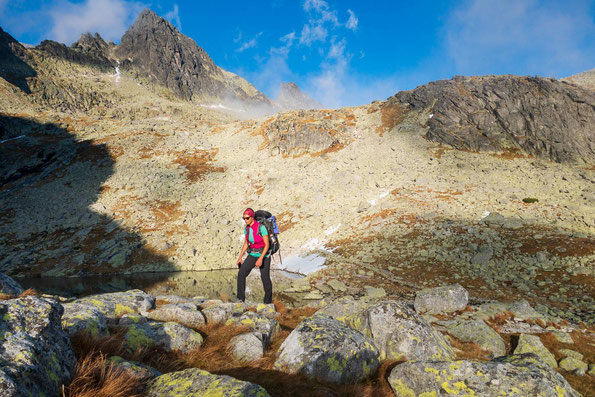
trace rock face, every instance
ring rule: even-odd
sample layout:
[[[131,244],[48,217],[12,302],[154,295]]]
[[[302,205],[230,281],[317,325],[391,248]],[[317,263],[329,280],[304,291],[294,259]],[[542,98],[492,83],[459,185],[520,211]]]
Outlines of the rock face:
[[[506,347],[504,342],[500,335],[496,332],[483,321],[478,319],[474,320],[458,321],[447,327],[448,333],[454,336],[464,342],[473,342],[478,344],[483,349],[492,352],[494,357],[501,356],[506,354]]]
[[[68,303],[64,305],[64,314],[62,317],[62,325],[65,331],[71,336],[73,336],[80,332],[84,331],[95,337],[101,337],[109,335],[106,319],[103,313],[97,308],[91,305],[75,303]]]
[[[23,288],[12,278],[0,272],[0,294],[10,295],[17,296],[23,292]]]
[[[539,396],[547,397],[580,396],[566,381],[562,376],[531,354],[502,357],[493,361],[483,362],[471,360],[467,361],[443,362],[436,361],[428,362],[410,362],[398,365],[393,370],[388,379],[394,391],[397,396],[411,396],[432,395],[436,396],[459,395],[474,395],[481,396],[512,395]]]
[[[81,64],[97,66],[106,71],[108,70],[112,70],[113,66],[112,62],[106,56],[107,47],[105,50],[100,50],[100,42],[98,39],[96,44],[91,46],[87,39],[82,38],[78,42],[74,43],[72,47],[68,47],[61,43],[49,40],[42,41],[36,48],[36,49],[54,57]],[[100,41],[107,46],[103,40]]]
[[[290,82],[288,83],[281,83],[279,94],[275,104],[284,110],[315,109],[320,109],[324,107],[321,104],[315,101],[309,96],[301,91],[295,83]]]
[[[570,76],[562,79],[563,81],[567,81],[590,90],[595,91],[595,68],[587,71]]]
[[[27,93],[31,92],[30,91],[26,78],[35,76],[37,73],[27,62],[26,49],[9,34],[5,32],[0,27],[0,76]]]
[[[316,315],[303,321],[292,332],[283,343],[279,350],[279,356],[274,366],[278,369],[292,373],[300,373],[338,383],[345,384],[356,383],[370,376],[379,365],[378,350],[370,340],[359,332],[330,317],[323,315]]]
[[[63,309],[59,303],[32,296],[9,300],[0,302],[0,395],[9,397],[14,396],[33,395],[37,396],[61,394],[61,385],[69,382],[75,363],[75,359],[70,342],[66,334],[62,329],[60,319]]]
[[[244,80],[238,81],[233,74],[224,71],[217,66],[205,51],[190,38],[178,32],[173,25],[150,10],[146,9],[141,13],[136,21],[128,30],[121,39],[121,43],[115,50],[116,56],[122,60],[122,66],[130,65],[138,69],[158,83],[168,88],[182,98],[189,100],[239,100],[265,106],[272,106],[269,99]]]
[[[513,354],[519,354],[530,353],[534,354],[540,358],[543,362],[554,368],[558,367],[555,357],[543,344],[538,336],[533,335],[521,334],[518,341],[518,344]]]
[[[468,292],[461,286],[456,284],[446,286],[422,290],[416,293],[414,304],[416,312],[421,313],[439,314],[440,313],[448,313],[464,309],[468,302]]]
[[[155,302],[154,297],[140,290],[131,290],[129,291],[103,294],[99,295],[91,296],[79,299],[75,302],[82,304],[87,304],[96,307],[109,320],[114,321],[125,314],[132,314],[153,309]]]
[[[173,321],[191,328],[196,328],[206,324],[205,316],[198,310],[196,305],[192,303],[181,303],[179,304],[170,304],[161,306],[155,310],[148,313],[147,317],[150,319],[164,322]]]
[[[265,389],[258,385],[248,382],[241,381],[232,377],[223,375],[215,375],[203,370],[193,368],[182,371],[174,372],[162,375],[158,377],[150,384],[146,393],[147,397],[158,397],[167,396],[174,397],[197,396],[215,396],[238,397],[265,397],[269,396]]]
[[[126,346],[130,351],[134,351],[154,346],[158,346],[168,352],[179,352],[183,354],[189,353],[199,348],[203,342],[202,336],[198,333],[182,325],[172,322],[163,323],[153,322],[148,322],[143,324],[134,324],[129,327],[125,339]]]
[[[397,93],[390,101],[406,104],[411,110],[426,110],[433,115],[427,122],[427,138],[433,141],[447,144],[459,149],[478,151],[496,151],[521,150],[531,155],[545,157],[558,162],[582,162],[595,165],[595,144],[592,139],[595,122],[595,92],[553,79],[524,77],[506,75],[502,76],[460,77],[428,83],[411,91]]]

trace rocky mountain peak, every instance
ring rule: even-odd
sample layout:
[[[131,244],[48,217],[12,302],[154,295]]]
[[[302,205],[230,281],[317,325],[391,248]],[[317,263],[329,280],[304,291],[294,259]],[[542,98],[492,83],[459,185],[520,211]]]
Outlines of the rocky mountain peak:
[[[290,82],[288,83],[281,83],[280,91],[276,102],[279,107],[286,110],[311,109],[320,109],[324,107],[314,100],[308,95],[302,92],[294,82]]]

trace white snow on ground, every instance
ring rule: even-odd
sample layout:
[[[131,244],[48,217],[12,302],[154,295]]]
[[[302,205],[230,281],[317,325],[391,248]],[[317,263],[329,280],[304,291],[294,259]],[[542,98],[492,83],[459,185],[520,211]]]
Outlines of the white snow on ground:
[[[244,109],[228,107],[220,103],[218,104],[200,104],[199,106],[212,109],[218,109],[229,110],[237,112],[245,112],[245,110]]]
[[[341,224],[342,223],[337,224],[339,225],[333,226],[329,228],[325,231],[325,235],[328,236],[334,233],[340,228]]]
[[[431,114],[430,113],[429,118],[432,118],[434,115],[435,114]]]
[[[115,74],[113,75],[115,78],[117,84],[120,81],[121,75],[119,68],[119,66],[117,66],[115,68]],[[117,61],[118,65],[119,65],[119,61]]]
[[[377,200],[381,199],[387,196],[390,192],[391,191],[386,191],[382,193],[375,199],[369,200],[368,202],[371,206],[375,206],[377,204]]]
[[[299,273],[306,275],[313,272],[320,270],[326,267],[324,265],[326,258],[319,256],[315,254],[312,254],[305,257],[295,256],[290,256],[283,259],[284,270]]]
[[[490,212],[489,211],[485,211],[481,218],[482,219],[490,215]]]

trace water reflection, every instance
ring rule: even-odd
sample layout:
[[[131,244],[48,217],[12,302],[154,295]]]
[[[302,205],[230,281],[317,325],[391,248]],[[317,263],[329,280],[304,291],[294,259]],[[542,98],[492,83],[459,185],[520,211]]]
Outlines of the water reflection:
[[[188,297],[202,296],[214,299],[226,295],[230,297],[235,296],[237,270],[233,269],[220,270],[181,272],[163,272],[105,275],[74,277],[14,277],[25,288],[32,288],[41,293],[46,294],[58,295],[64,297],[81,297],[94,294],[122,291],[133,289],[140,289],[154,295],[163,295],[170,294]],[[303,277],[299,274],[272,269],[272,277],[279,279],[292,279]],[[253,289],[258,289],[260,282],[258,271],[253,271],[250,278],[254,284]]]

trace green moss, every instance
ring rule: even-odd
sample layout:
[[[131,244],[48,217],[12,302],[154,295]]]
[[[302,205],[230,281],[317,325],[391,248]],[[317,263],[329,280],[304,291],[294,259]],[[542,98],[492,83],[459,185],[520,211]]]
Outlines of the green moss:
[[[405,385],[401,380],[391,381],[390,384],[394,391],[396,396],[405,397],[416,397],[416,395],[414,391],[410,388]]]
[[[523,198],[522,201],[526,203],[535,203],[539,201],[537,198]]]
[[[327,364],[330,371],[339,372],[341,372],[343,370],[343,366],[341,362],[334,357],[329,357],[327,360]]]
[[[143,329],[135,326],[131,326],[128,331],[126,335],[126,342],[127,346],[133,350],[140,348],[147,347],[155,345],[155,341],[147,335]]]

